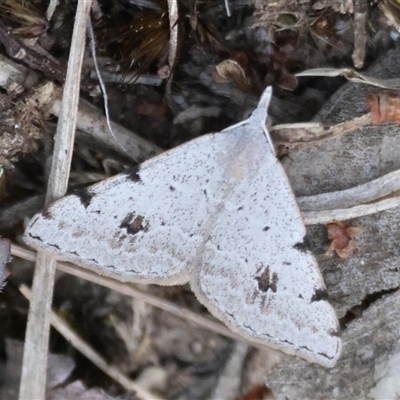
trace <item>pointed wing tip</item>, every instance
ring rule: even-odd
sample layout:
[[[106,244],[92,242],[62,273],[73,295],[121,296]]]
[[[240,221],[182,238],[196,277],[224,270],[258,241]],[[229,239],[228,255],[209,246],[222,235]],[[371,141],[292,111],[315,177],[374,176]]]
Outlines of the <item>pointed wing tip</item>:
[[[253,112],[251,117],[250,118],[252,121],[258,125],[260,125],[264,126],[268,116],[268,109],[272,96],[272,86],[268,86],[264,91],[261,96],[257,107]]]
[[[268,109],[272,96],[272,86],[268,86],[264,91],[262,94],[258,104],[257,109],[261,109],[260,108],[264,109]]]

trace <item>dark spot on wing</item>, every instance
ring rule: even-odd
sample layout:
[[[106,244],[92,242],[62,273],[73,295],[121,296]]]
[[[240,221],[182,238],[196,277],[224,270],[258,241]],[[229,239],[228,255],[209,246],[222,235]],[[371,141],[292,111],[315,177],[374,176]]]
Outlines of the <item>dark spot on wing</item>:
[[[270,227],[267,226],[263,228],[263,232],[264,230],[265,232],[271,229],[270,228]]]
[[[291,262],[285,262],[287,261],[283,262],[283,265],[287,265],[288,266],[292,265]]]
[[[176,190],[173,186],[169,186],[169,190],[172,192],[174,192]]]
[[[241,206],[236,210],[239,211],[240,211],[244,209],[244,208],[245,207]]]
[[[86,189],[82,189],[74,191],[72,195],[73,195],[77,196],[80,200],[81,204],[86,208],[90,205],[91,201],[94,196],[93,194],[88,191],[88,189],[84,188]]]
[[[260,269],[257,271],[262,273],[260,275],[255,277],[256,281],[258,282],[258,286],[259,290],[263,292],[267,292],[269,290],[273,291],[271,292],[276,292],[277,290],[278,276],[276,272],[270,273],[270,269],[267,265],[262,271],[260,267]]]
[[[296,243],[293,247],[295,249],[303,253],[310,251],[310,244],[308,239],[305,235],[302,242],[300,242]]]
[[[145,221],[144,217],[140,215],[136,215],[133,213],[129,213],[123,220],[120,225],[121,230],[122,229],[126,229],[127,233],[133,235],[135,235],[141,231],[147,231],[149,226]]]
[[[128,178],[129,179],[135,182],[141,182],[141,179],[139,174],[140,170],[140,165],[138,165],[136,166],[131,168],[125,172],[125,173]]]
[[[327,292],[325,290],[321,289],[316,289],[311,299],[312,302],[319,301],[324,301],[328,300],[329,297]]]

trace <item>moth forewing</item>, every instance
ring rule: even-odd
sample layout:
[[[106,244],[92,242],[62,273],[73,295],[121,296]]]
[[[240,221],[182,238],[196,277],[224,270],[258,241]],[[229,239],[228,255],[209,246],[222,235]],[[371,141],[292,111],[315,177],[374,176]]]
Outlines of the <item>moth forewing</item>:
[[[324,282],[318,266],[313,257],[304,247],[305,228],[294,196],[284,170],[276,158],[265,124],[272,89],[267,88],[261,98],[259,105],[250,118],[219,133],[206,135],[171,150],[140,165],[136,170],[113,177],[60,200],[33,218],[25,233],[25,240],[32,247],[52,252],[58,257],[119,280],[166,285],[190,282],[195,293],[213,314],[235,331],[248,339],[326,366],[334,366],[340,354],[341,343],[338,333],[339,327],[334,308],[328,303]]]

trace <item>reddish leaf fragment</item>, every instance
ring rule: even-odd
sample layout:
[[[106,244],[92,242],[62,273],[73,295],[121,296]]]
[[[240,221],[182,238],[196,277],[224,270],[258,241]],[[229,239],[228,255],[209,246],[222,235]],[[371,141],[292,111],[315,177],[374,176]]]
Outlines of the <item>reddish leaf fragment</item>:
[[[392,92],[386,92],[382,93],[370,94],[366,96],[366,100],[370,108],[371,120],[373,124],[380,124],[383,122],[396,122],[400,123],[400,97],[396,94]]]
[[[257,385],[251,390],[239,398],[238,400],[266,400],[273,399],[273,397],[271,391],[264,385]]]
[[[326,225],[328,237],[332,242],[329,248],[325,254],[328,255],[332,255],[333,251],[337,251],[336,252],[340,258],[347,258],[357,253],[358,251],[356,244],[355,236],[364,228],[360,227],[352,227],[345,224],[341,222],[334,222]]]

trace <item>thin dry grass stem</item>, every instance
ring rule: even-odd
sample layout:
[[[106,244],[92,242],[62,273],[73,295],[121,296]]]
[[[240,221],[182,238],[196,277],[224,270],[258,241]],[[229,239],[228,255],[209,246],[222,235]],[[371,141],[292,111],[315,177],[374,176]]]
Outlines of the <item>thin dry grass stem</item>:
[[[170,29],[169,52],[168,57],[169,75],[166,87],[166,94],[167,98],[170,98],[172,89],[173,71],[175,64],[177,60],[178,48],[178,2],[175,0],[168,0],[169,23]]]
[[[249,346],[243,343],[236,343],[230,356],[222,370],[219,374],[219,376],[217,384],[208,400],[233,399],[237,399],[240,393],[241,385],[241,379],[243,372],[249,348]]]
[[[400,189],[400,170],[397,170],[366,183],[349,189],[312,196],[297,198],[298,204],[302,212],[303,219],[306,225],[321,224],[325,224],[334,221],[342,221],[373,214],[400,206],[400,198],[396,195]]]
[[[138,398],[145,400],[163,400],[162,398],[144,389],[130,379],[117,368],[108,364],[106,360],[87,343],[83,340],[54,312],[50,310],[50,323],[65,339],[71,343],[73,347],[81,353],[106,374],[117,382],[128,391],[134,392]],[[30,301],[32,297],[32,292],[27,286],[21,285],[19,289],[24,296]]]
[[[400,170],[396,170],[364,184],[359,185],[355,187],[344,190],[332,192],[311,196],[306,196],[297,198],[298,205],[302,212],[309,211],[317,212],[320,211],[325,212],[326,210],[343,209],[358,206],[364,203],[371,203],[390,195],[400,191]]]
[[[371,204],[367,204],[351,207],[352,208],[321,211],[314,212],[310,211],[304,212],[302,213],[303,219],[306,225],[320,224],[324,224],[335,221],[343,221],[376,213],[400,206],[400,197],[392,197],[394,198],[385,199]]]
[[[364,64],[364,61],[366,53],[366,47],[368,35],[367,31],[368,21],[368,2],[365,0],[354,0],[354,48],[352,56],[353,61],[355,68],[362,68]]]
[[[94,32],[92,24],[89,17],[88,24],[88,30],[90,41],[90,45],[92,56],[93,62],[103,97],[104,103],[104,108],[107,126],[109,132],[122,152],[129,157],[130,155],[124,147],[120,143],[115,135],[113,130],[111,124],[109,113],[109,109],[108,98],[107,90],[101,75],[97,60],[96,47],[96,41]]]
[[[59,3],[59,0],[50,0],[48,6],[46,13],[46,18],[50,21]]]
[[[231,17],[231,11],[230,7],[229,0],[228,0],[223,1],[225,2],[225,7],[227,16],[230,17]]]
[[[50,315],[56,265],[56,261],[49,253],[39,252],[36,263],[32,290],[33,294],[28,317],[19,396],[20,399],[45,399],[48,342],[50,325]],[[53,155],[53,161],[44,205],[48,205],[65,194],[68,183],[70,164],[72,155],[79,97],[81,70],[84,52],[87,21],[91,6],[91,1],[82,0],[78,2],[72,39],[62,103],[55,139],[55,145]]]
[[[371,117],[370,112],[361,116],[329,127],[325,127],[321,124],[317,123],[286,124],[276,125],[272,127],[271,132],[278,140],[274,141],[275,146],[284,146],[288,148],[292,151],[299,150],[306,147],[317,146],[363,127],[364,126],[371,124]]]

